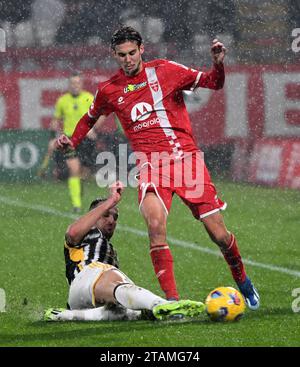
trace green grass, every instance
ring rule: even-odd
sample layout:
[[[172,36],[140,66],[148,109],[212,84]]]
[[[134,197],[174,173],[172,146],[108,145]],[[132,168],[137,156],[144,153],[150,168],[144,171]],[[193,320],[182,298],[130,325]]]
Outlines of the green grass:
[[[63,307],[66,303],[68,289],[66,283],[64,273],[63,242],[65,229],[71,222],[70,206],[66,183],[48,183],[27,185],[19,184],[0,184],[1,259],[0,274],[0,287],[6,291],[6,313],[0,313],[0,346],[101,346],[105,347],[120,346],[179,346],[183,347],[208,346],[300,346],[300,313],[293,313],[291,306],[293,301],[292,290],[300,287],[300,277],[252,265],[247,265],[247,271],[261,293],[262,307],[256,312],[247,311],[241,322],[228,324],[211,323],[204,314],[202,320],[190,322],[152,322],[148,321],[44,323],[41,318],[44,309],[48,307]],[[218,182],[219,195],[229,203],[224,215],[228,228],[236,234],[243,257],[254,262],[300,271],[300,260],[299,191],[260,188],[247,185]],[[179,290],[182,298],[204,300],[209,291],[218,286],[235,286],[224,260],[220,257],[202,252],[200,248],[218,249],[209,239],[201,224],[194,219],[182,202],[175,197],[168,223],[168,232],[175,263],[175,271]],[[148,251],[147,235],[141,235],[125,230],[129,227],[145,231],[145,225],[138,211],[136,189],[126,189],[120,208],[120,227],[112,240],[118,251],[122,270],[138,284],[158,294],[163,295],[154,274]],[[107,191],[98,189],[94,183],[89,183],[85,185],[84,201],[85,209],[94,197]],[[52,208],[67,215],[59,216],[44,212],[45,207]],[[197,244],[199,248],[182,247],[175,240],[184,240],[186,245]],[[1,201],[1,197],[11,200],[6,202]]]

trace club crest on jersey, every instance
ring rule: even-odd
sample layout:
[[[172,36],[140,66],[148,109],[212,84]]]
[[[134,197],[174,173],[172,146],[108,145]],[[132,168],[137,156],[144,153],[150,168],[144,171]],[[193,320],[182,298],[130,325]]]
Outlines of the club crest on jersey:
[[[128,84],[124,89],[124,93],[132,92],[142,88],[146,86],[147,85],[147,81],[142,82],[137,84]]]
[[[158,81],[150,81],[149,84],[151,88],[154,92],[158,92],[159,88],[159,86]]]

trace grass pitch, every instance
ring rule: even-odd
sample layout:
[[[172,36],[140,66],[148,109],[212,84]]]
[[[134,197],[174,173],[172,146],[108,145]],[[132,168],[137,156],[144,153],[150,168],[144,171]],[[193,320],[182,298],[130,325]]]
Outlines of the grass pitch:
[[[300,288],[300,252],[299,247],[300,233],[298,204],[300,197],[300,191],[261,188],[218,181],[217,185],[220,196],[228,202],[228,209],[223,213],[228,227],[237,237],[242,255],[246,262],[248,273],[261,294],[261,307],[257,312],[247,311],[241,322],[224,324],[210,322],[204,314],[200,321],[186,322],[153,322],[147,321],[123,322],[88,322],[46,323],[41,321],[43,310],[49,307],[65,307],[68,291],[64,273],[63,243],[65,229],[73,221],[66,183],[44,183],[26,184],[0,184],[1,259],[0,274],[0,288],[4,289],[6,296],[6,312],[0,313],[0,346],[93,346],[102,347],[127,346],[160,347],[241,346],[300,346],[300,313],[293,312],[291,303],[300,304],[292,294],[293,289]],[[218,286],[235,286],[225,262],[218,254],[218,249],[209,239],[201,224],[195,220],[179,199],[175,197],[168,223],[169,240],[175,263],[175,273],[181,297],[204,301],[209,291]],[[139,285],[163,296],[153,271],[148,250],[148,243],[145,224],[138,211],[136,189],[127,189],[120,205],[119,227],[112,241],[118,252],[122,270]],[[84,195],[85,209],[94,197],[105,194],[106,190],[100,189],[93,183],[86,183]]]

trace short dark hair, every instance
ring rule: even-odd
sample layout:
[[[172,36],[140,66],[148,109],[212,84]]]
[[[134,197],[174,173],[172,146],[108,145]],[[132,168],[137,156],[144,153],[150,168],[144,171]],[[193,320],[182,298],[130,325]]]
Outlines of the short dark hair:
[[[92,201],[90,205],[89,210],[90,211],[95,208],[100,204],[103,202],[104,202],[108,199],[106,198],[96,198],[96,199]]]
[[[117,44],[118,45],[124,43],[128,41],[135,41],[139,47],[143,42],[142,38],[139,32],[132,27],[128,26],[122,26],[122,27],[115,31],[111,39],[111,47],[114,51]]]
[[[72,79],[70,78],[78,77],[82,78],[82,74],[81,72],[77,70],[72,70],[74,71],[71,71],[69,78]]]

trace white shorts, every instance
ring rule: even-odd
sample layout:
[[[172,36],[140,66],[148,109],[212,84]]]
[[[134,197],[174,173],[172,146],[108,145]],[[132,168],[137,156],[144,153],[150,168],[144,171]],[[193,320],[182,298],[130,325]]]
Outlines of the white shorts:
[[[92,263],[84,267],[83,270],[78,273],[75,278],[71,284],[69,291],[68,303],[71,309],[87,309],[101,306],[101,304],[96,304],[94,292],[94,288],[98,280],[99,280],[103,273],[109,270],[114,269],[121,273],[123,276],[125,281],[129,283],[133,283],[127,276],[118,269],[112,265],[106,264],[99,262],[92,262]]]

